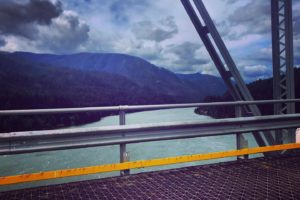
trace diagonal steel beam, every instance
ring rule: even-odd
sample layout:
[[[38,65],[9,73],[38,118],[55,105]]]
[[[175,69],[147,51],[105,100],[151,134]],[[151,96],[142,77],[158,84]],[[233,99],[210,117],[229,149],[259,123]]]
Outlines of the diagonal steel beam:
[[[234,86],[230,78],[231,77],[230,72],[226,70],[224,65],[222,61],[212,43],[208,36],[208,31],[207,27],[203,26],[189,0],[181,0],[182,3],[194,26],[205,46],[214,63],[222,77],[230,93],[234,99],[235,100],[239,100],[241,99],[239,94],[237,90]]]
[[[232,58],[223,41],[202,1],[203,0],[194,0],[195,7],[196,7],[205,24],[205,26],[202,24],[190,1],[191,0],[180,0],[195,27],[199,35],[211,57],[219,72],[224,81],[227,86],[230,93],[235,100],[244,100],[249,101],[254,100],[250,93],[239,72]],[[266,146],[263,137],[264,136],[269,145],[276,144],[272,134],[266,133],[262,133],[254,132],[253,134],[259,146]],[[255,116],[260,116],[261,112],[256,105],[249,105],[243,107],[246,112],[250,110],[251,114]],[[215,48],[209,36],[209,33],[221,55],[225,63],[225,65]],[[236,83],[236,87],[231,80],[231,76]],[[226,66],[228,69],[227,71]]]

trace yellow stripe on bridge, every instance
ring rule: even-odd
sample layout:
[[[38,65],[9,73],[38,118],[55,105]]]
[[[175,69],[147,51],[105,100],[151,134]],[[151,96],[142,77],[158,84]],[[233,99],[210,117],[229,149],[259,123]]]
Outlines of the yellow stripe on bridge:
[[[67,169],[29,174],[17,175],[2,177],[0,177],[0,185],[4,185],[20,183],[36,181],[52,179],[67,177],[76,176],[107,172],[124,170],[129,169],[167,165],[188,162],[207,160],[214,159],[229,157],[240,156],[250,154],[262,153],[276,151],[296,149],[300,148],[300,143],[292,143],[294,144],[289,144],[269,146],[263,147],[249,148],[238,150],[200,154],[188,155],[156,159],[148,160],[143,160],[128,162],[120,163],[86,167],[81,168]]]

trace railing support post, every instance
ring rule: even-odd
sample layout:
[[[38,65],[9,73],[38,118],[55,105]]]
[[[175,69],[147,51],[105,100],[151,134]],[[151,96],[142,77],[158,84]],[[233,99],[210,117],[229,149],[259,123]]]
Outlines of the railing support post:
[[[124,143],[122,144],[120,144],[120,163],[126,162],[129,161],[129,157],[127,152],[126,151],[126,144]],[[124,110],[120,108],[119,115],[119,125],[125,125],[126,123],[126,114]],[[130,171],[128,170],[124,170],[120,171],[120,173],[121,176],[128,175],[130,174]]]
[[[242,134],[243,133],[237,133],[236,136],[236,142],[237,150],[243,149],[244,148],[248,148],[248,142],[244,137]],[[240,105],[236,105],[235,108],[235,115],[238,119],[238,117],[242,117],[243,113],[242,115],[242,106]],[[244,159],[248,159],[249,155],[243,155]],[[237,159],[241,159],[240,155],[239,157],[238,155]]]

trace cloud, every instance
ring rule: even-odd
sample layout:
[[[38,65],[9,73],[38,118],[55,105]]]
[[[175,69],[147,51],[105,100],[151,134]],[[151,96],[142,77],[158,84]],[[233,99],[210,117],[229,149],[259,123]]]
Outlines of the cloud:
[[[295,65],[300,65],[300,11],[299,13],[300,7],[300,3],[294,5],[293,15],[294,25],[294,49],[295,61]]]
[[[62,15],[52,21],[52,24],[47,27],[40,27],[40,33],[39,37],[37,41],[37,45],[42,49],[44,48],[46,50],[59,53],[65,53],[74,52],[79,46],[88,41],[90,28],[86,23],[80,20],[76,13],[69,11],[64,11]]]
[[[300,65],[300,38],[296,40],[293,41],[295,41],[294,46],[294,57],[295,55],[294,60],[294,64],[296,65]]]
[[[270,46],[263,47],[257,48],[256,48],[255,52],[254,50],[250,53],[241,59],[244,66],[245,65],[253,65],[258,63],[262,65],[270,65],[271,62],[272,64],[272,48],[270,43]]]
[[[246,82],[253,81],[259,79],[263,79],[268,78],[272,76],[272,70],[271,68],[264,65],[249,65],[247,66],[243,66],[239,68],[239,69],[243,76],[246,81]]]
[[[226,0],[226,3],[230,5],[231,4],[237,3],[239,0]]]
[[[300,36],[300,13],[296,12],[298,13],[294,13],[296,14],[292,17],[295,17],[293,18],[294,22],[294,33],[296,36]]]
[[[18,2],[18,1],[13,0],[11,1],[7,1],[1,2],[0,7],[0,33],[7,35],[11,34],[31,39],[35,37],[37,30],[35,26],[36,24],[41,25],[49,25],[53,19],[59,16],[62,12],[62,7],[59,1],[55,3],[48,0],[31,0],[24,4]]]
[[[125,53],[141,57],[159,66],[165,67],[173,71],[189,73],[200,72],[208,74],[218,74],[216,68],[207,53],[180,1],[168,0],[157,1],[145,0],[103,0],[99,1],[93,0],[68,0],[64,1],[54,0],[4,0],[0,5],[0,50],[7,51],[26,51],[54,53],[71,53],[80,51]],[[255,71],[259,77],[272,74],[264,68],[271,68],[271,27],[270,2],[257,0],[203,0],[223,39],[236,63],[241,67],[241,72],[247,80],[254,79]],[[300,65],[300,5],[299,1],[293,1],[294,14],[294,43],[295,65]]]
[[[270,2],[268,1],[252,1],[237,9],[236,9],[234,13],[230,15],[227,19],[231,26],[242,25],[247,28],[244,33],[257,33],[262,34],[269,33],[270,31],[271,25],[271,21],[270,17],[271,13]]]
[[[271,10],[269,1],[252,1],[246,0],[242,1],[236,0],[226,0],[226,6],[230,12],[229,12],[216,22],[217,28],[220,33],[222,37],[228,45],[229,49],[233,47],[238,49],[243,48],[254,45],[262,41],[266,41],[270,42],[271,32]]]
[[[131,11],[138,13],[140,13],[149,6],[149,1],[142,0],[144,1],[138,0],[121,0],[123,1],[117,0],[110,0],[111,5],[110,3],[109,9],[113,17],[113,21],[116,23],[125,23],[129,21],[131,16]]]
[[[142,21],[141,21],[133,25],[132,31],[137,39],[151,40],[155,41],[160,42],[173,37],[177,32],[178,34],[178,28],[174,20],[174,17],[170,16],[169,16],[164,19],[160,20],[157,24],[152,24],[154,23],[148,20]]]
[[[163,51],[163,47],[158,43],[154,42],[148,42],[150,43],[141,42],[136,48],[136,52],[132,52],[135,53],[137,55],[141,56],[145,59],[149,60],[150,61],[154,61],[162,59],[161,53],[162,55]]]
[[[0,47],[5,46],[6,45],[6,41],[2,38],[0,36]]]
[[[177,45],[171,45],[166,52],[175,54],[177,58],[174,62],[176,65],[187,66],[199,65],[208,63],[208,59],[206,58],[197,58],[196,51],[200,49],[201,47],[201,45],[189,42],[184,42],[184,43]]]

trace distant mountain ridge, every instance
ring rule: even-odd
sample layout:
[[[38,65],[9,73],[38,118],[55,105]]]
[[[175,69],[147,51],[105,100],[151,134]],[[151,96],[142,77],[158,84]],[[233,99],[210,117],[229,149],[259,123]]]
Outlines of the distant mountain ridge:
[[[161,94],[178,98],[182,101],[191,102],[198,102],[204,99],[205,96],[210,95],[222,95],[226,89],[222,80],[222,79],[213,76],[198,74],[200,73],[190,75],[176,74],[164,68],[158,67],[140,58],[124,54],[106,53],[82,53],[66,55],[37,54],[25,52],[17,52],[8,55],[13,59],[17,59],[30,65],[35,65],[61,67],[94,72],[105,72],[122,76],[133,82],[142,88],[146,89],[150,92],[156,94]]]

